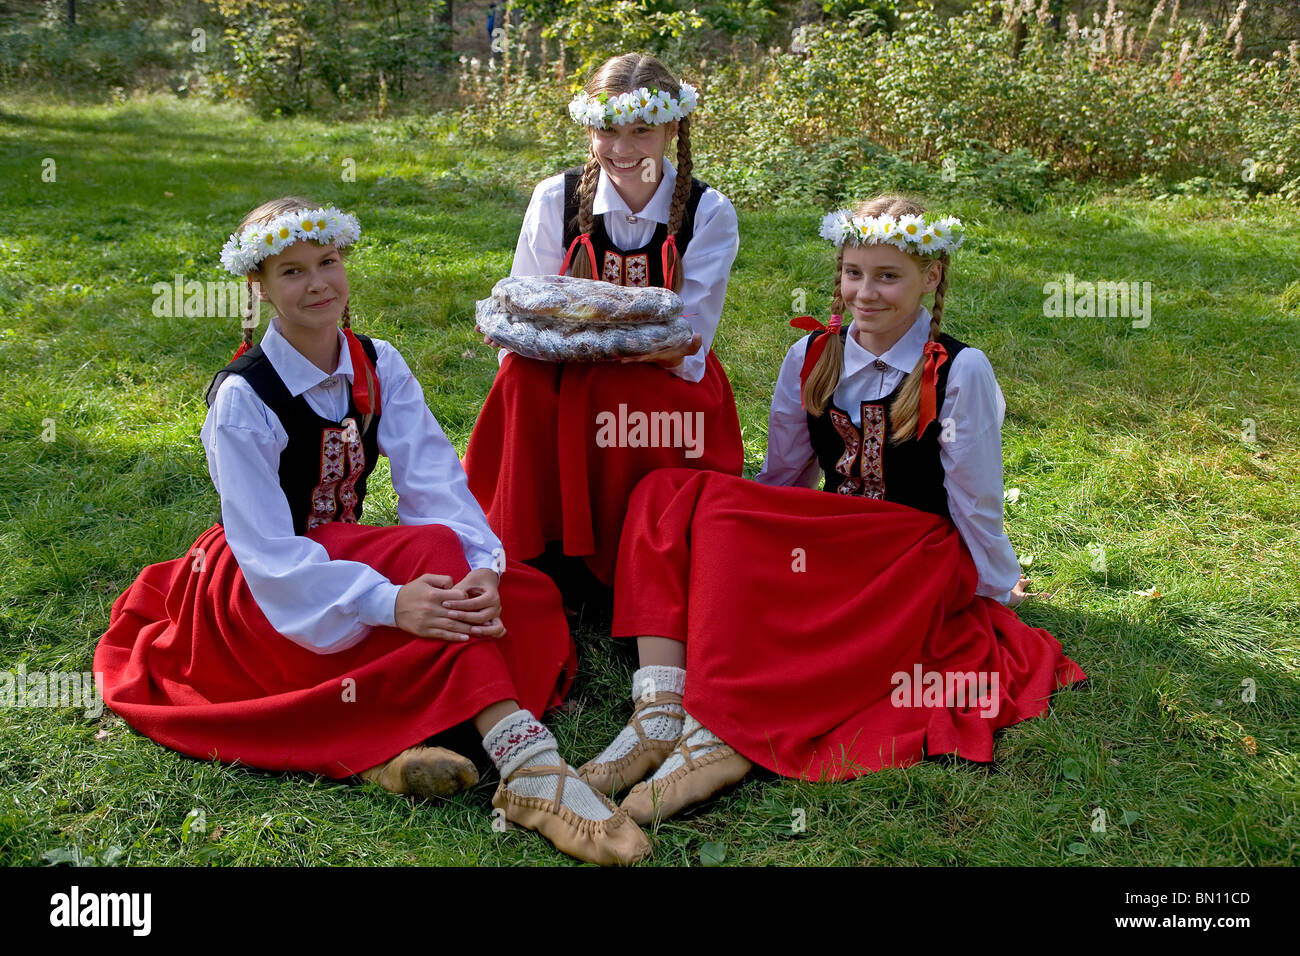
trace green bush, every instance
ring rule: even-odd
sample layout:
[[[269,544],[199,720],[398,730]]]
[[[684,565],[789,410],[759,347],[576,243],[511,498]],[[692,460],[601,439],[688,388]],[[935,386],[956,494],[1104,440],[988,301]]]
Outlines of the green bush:
[[[700,88],[702,108],[693,123],[702,169],[738,199],[776,204],[828,201],[852,188],[908,188],[934,196],[976,194],[1003,206],[1032,210],[1051,190],[1073,190],[1095,180],[1164,195],[1207,188],[1227,196],[1273,194],[1300,202],[1300,40],[1266,58],[1245,59],[1242,34],[1158,3],[1147,23],[1129,24],[1122,10],[1091,0],[1081,16],[1059,0],[943,0],[939,9],[924,0],[822,0],[820,19],[805,23],[806,7],[791,0],[525,0],[506,4],[490,56],[451,56],[445,0],[328,4],[299,0],[177,0],[166,22],[140,22],[141,0],[92,5],[75,31],[64,28],[50,4],[43,19],[0,13],[0,86],[39,84],[111,90],[146,85],[243,101],[263,116],[285,115],[313,108],[363,105],[382,115],[390,100],[427,113],[432,103],[455,103],[442,125],[471,143],[537,142],[562,149],[581,143],[566,119],[565,104],[593,68],[610,55],[634,49],[654,53]],[[1245,22],[1284,36],[1300,21],[1251,7]],[[209,30],[207,50],[197,53],[186,46],[196,25]],[[1185,0],[1182,10],[1211,8]]]

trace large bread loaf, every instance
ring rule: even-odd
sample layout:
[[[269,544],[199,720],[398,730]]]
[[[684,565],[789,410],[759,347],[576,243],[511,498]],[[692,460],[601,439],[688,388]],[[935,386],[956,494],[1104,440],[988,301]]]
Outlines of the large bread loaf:
[[[670,290],[658,287],[629,287],[596,280],[557,275],[507,277],[497,282],[492,291],[492,299],[501,311],[522,317],[572,323],[625,323],[640,322],[667,323],[681,316],[683,307],[680,297]]]
[[[678,316],[666,322],[645,320],[620,323],[557,321],[552,318],[539,320],[510,313],[500,308],[493,298],[477,301],[476,322],[478,329],[498,344],[524,357],[556,362],[613,360],[649,354],[667,348],[676,348],[690,343],[694,329],[687,320]]]
[[[550,361],[598,361],[640,356],[690,343],[694,330],[682,316],[683,302],[672,290],[656,287],[626,287],[602,281],[564,276],[524,276],[504,278],[495,284],[491,298],[476,303],[476,326],[495,342],[523,356]]]

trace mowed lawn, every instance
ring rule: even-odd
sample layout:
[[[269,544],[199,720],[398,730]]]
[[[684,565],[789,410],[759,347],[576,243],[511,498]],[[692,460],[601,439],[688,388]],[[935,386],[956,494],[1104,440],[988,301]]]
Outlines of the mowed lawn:
[[[1294,206],[1200,198],[1157,200],[1105,196],[1028,215],[1001,211],[973,197],[949,210],[966,220],[970,239],[953,264],[944,328],[988,353],[1008,402],[1004,447],[1008,533],[1037,585],[1057,595],[1021,610],[1026,622],[1049,629],[1092,678],[1087,687],[1056,693],[1049,715],[1002,731],[992,766],[945,760],[829,785],[755,776],[725,797],[653,831],[654,864],[1188,865],[1296,864],[1299,784],[1300,418],[1300,233]],[[159,98],[110,107],[52,107],[33,100],[0,100],[0,671],[87,671],[113,601],[145,564],[181,556],[218,512],[199,438],[205,387],[239,342],[238,320],[155,316],[153,283],[222,278],[216,253],[245,211],[270,196],[300,191],[357,213],[365,238],[348,264],[357,328],[397,344],[420,379],[433,412],[462,453],[496,365],[473,331],[472,307],[507,270],[532,184],[582,156],[578,137],[568,156],[542,154],[524,138],[485,148],[458,142],[453,121],[401,119],[359,124],[249,119],[241,110]],[[159,747],[107,712],[95,719],[77,709],[0,707],[0,864],[569,864],[533,833],[492,830],[492,779],[445,803],[414,804],[373,787],[199,762]],[[770,392],[784,351],[801,334],[786,326],[801,289],[810,312],[826,317],[834,251],[816,235],[822,207],[740,209],[741,243],[716,348],[736,390],[751,475],[762,461]],[[596,629],[578,630],[583,667],[570,704],[550,721],[575,765],[595,755],[627,718],[629,664]],[[1136,329],[1128,317],[1045,317],[1043,284],[1070,274],[1080,280],[1151,282],[1151,324]],[[381,462],[364,515],[369,523],[395,522],[395,498]],[[710,167],[703,133],[696,174],[723,189],[735,171]]]

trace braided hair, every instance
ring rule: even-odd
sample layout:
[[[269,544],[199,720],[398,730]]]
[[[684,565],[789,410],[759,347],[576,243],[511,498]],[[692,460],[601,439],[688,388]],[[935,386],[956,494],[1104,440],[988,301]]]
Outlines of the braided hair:
[[[807,410],[816,417],[823,414],[837,387],[843,367],[843,341],[839,335],[830,335],[827,345],[803,385],[802,399]],[[891,442],[896,444],[916,438],[924,361],[923,357],[906,377],[899,395],[891,407],[890,416],[892,421]],[[925,210],[919,203],[901,196],[886,194],[857,204],[852,211],[852,217],[924,215]],[[940,263],[941,277],[934,294],[928,341],[936,341],[939,336],[944,302],[948,283],[949,255],[945,252],[936,256],[916,256],[908,253],[923,268],[936,259]],[[841,279],[843,272],[844,245],[837,250],[835,279],[831,309],[832,314],[844,315],[845,307],[841,289]]]
[[[680,98],[680,82],[662,62],[650,54],[627,53],[609,59],[596,70],[583,88],[591,96],[604,92],[614,95],[643,87],[654,88]],[[682,224],[691,190],[693,165],[691,155],[690,118],[684,117],[678,121],[676,171],[677,177],[671,200],[667,232],[670,237],[676,235]],[[578,211],[573,222],[580,234],[590,234],[594,224],[594,198],[600,174],[600,166],[592,147],[578,187]],[[673,277],[671,290],[680,293],[683,282],[680,254],[671,245],[672,257],[668,265]],[[571,262],[569,275],[592,279],[590,262],[587,257],[578,255]]]

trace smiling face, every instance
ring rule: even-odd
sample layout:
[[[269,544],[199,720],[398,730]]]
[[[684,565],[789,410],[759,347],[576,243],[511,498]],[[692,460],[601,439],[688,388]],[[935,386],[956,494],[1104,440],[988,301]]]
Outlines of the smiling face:
[[[284,325],[290,328],[311,332],[338,325],[349,297],[349,286],[341,255],[333,244],[322,245],[306,240],[300,240],[285,248],[280,254],[267,257],[250,277],[261,283],[262,299],[271,302]]]
[[[668,145],[677,134],[678,125],[676,121],[666,124],[654,125],[638,122],[606,129],[596,129],[591,131],[591,149],[599,164],[622,195],[647,192],[652,196],[655,187],[662,178],[662,162]]]
[[[861,246],[844,246],[839,290],[846,310],[845,319],[852,319],[852,333],[859,344],[875,355],[882,355],[904,335],[919,315],[922,296],[938,287],[943,266],[932,260],[921,262],[915,257],[886,243]]]

